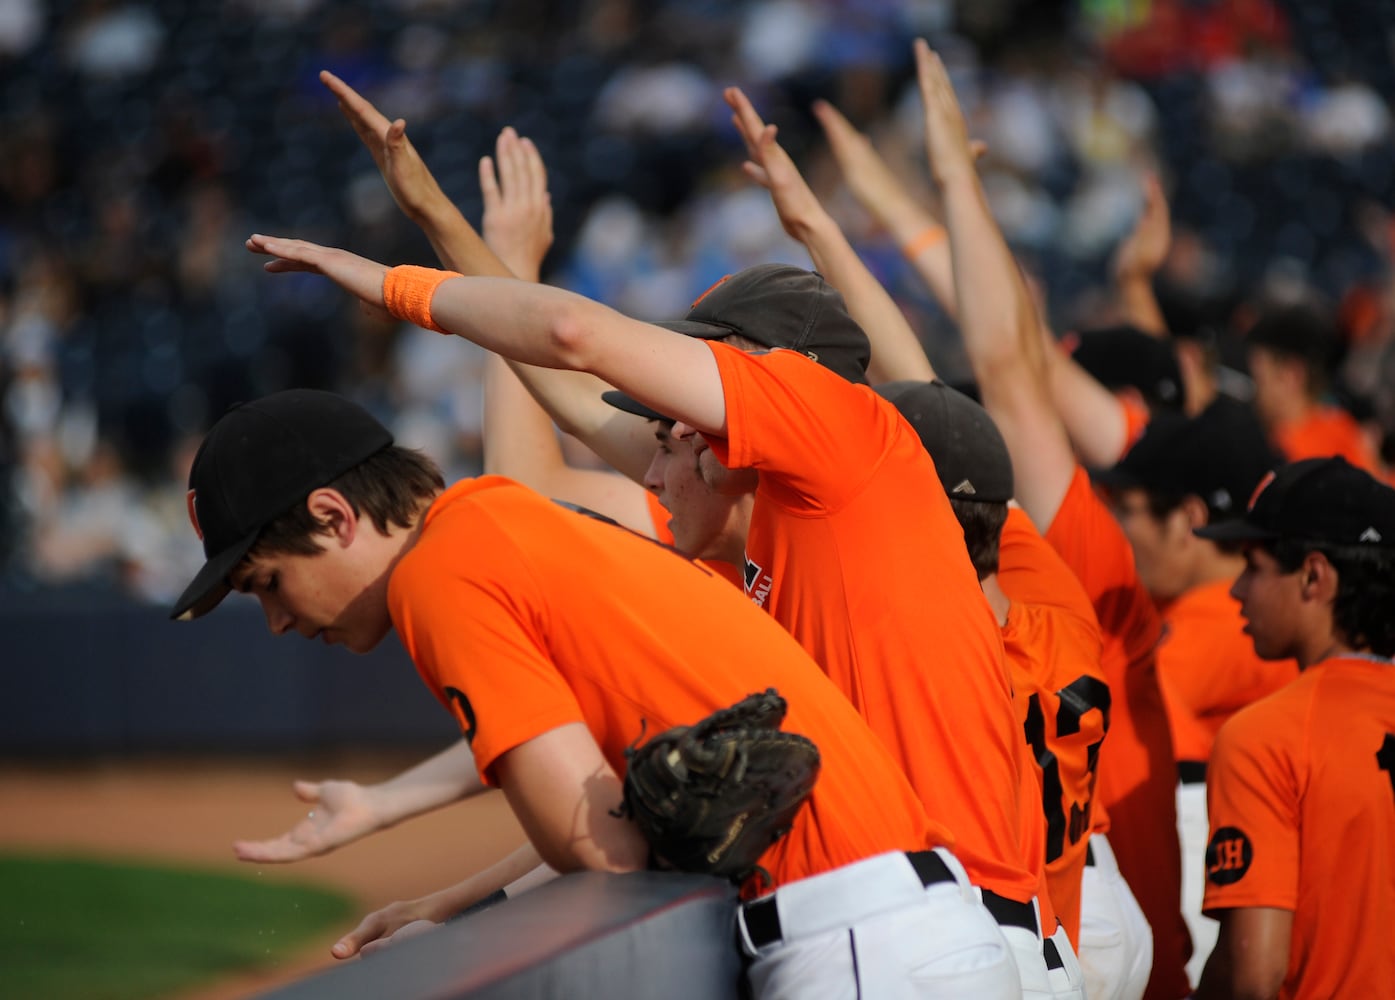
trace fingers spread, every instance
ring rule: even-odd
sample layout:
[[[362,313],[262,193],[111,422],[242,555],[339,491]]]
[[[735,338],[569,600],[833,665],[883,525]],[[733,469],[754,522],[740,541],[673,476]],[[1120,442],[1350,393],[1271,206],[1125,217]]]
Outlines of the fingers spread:
[[[499,202],[501,196],[493,158],[487,155],[482,157],[479,162],[479,178],[484,204],[486,211]]]

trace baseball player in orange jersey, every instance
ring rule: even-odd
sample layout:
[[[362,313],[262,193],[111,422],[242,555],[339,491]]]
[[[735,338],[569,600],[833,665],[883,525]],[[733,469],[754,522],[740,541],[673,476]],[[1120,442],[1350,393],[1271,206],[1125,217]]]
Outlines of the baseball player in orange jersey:
[[[1339,336],[1334,321],[1315,304],[1274,305],[1264,311],[1245,335],[1248,367],[1254,386],[1254,405],[1275,446],[1289,461],[1340,454],[1368,472],[1378,468],[1377,457],[1360,426],[1350,413],[1325,401]]]
[[[1177,811],[1182,848],[1183,910],[1194,946],[1187,973],[1196,982],[1216,939],[1217,923],[1201,914],[1207,832],[1205,772],[1216,732],[1234,712],[1287,684],[1298,672],[1293,661],[1265,661],[1256,656],[1243,627],[1239,605],[1227,591],[1244,564],[1241,554],[1194,535],[1192,529],[1239,516],[1261,478],[1278,462],[1248,406],[1219,395],[1194,419],[1161,413],[1121,462],[1095,478],[1107,487],[1111,506],[1132,546],[1140,577],[1159,607],[1165,629],[1157,652],[1159,682],[1167,709],[1178,766]]]
[[[1242,546],[1246,565],[1233,587],[1257,654],[1264,659],[1294,658],[1303,672],[1291,684],[1234,714],[1217,735],[1208,772],[1209,839],[1204,910],[1220,922],[1219,938],[1202,976],[1196,997],[1361,997],[1387,994],[1395,980],[1395,954],[1389,929],[1395,921],[1395,663],[1395,491],[1339,457],[1292,462],[1264,481],[1243,519],[1197,529],[1215,542]]]
[[[1190,947],[1180,909],[1180,860],[1175,823],[1175,764],[1152,654],[1161,630],[1150,600],[1138,581],[1128,546],[1112,517],[1092,491],[1050,398],[1041,322],[1020,272],[987,208],[958,104],[941,62],[922,45],[917,54],[926,118],[926,144],[931,172],[944,201],[958,315],[966,349],[987,409],[1007,441],[1013,462],[1019,502],[1080,579],[1092,599],[1104,638],[1103,666],[1112,696],[1111,731],[1100,757],[1098,791],[1110,817],[1114,854],[1150,925],[1155,949],[1147,996],[1174,1000],[1190,991],[1184,968]]]
[[[429,459],[395,447],[388,432],[357,405],[327,393],[291,389],[233,409],[208,433],[190,473],[190,515],[209,560],[176,603],[171,616],[188,619],[211,611],[232,588],[256,597],[273,632],[322,639],[363,653],[395,629],[429,688],[457,720],[473,753],[473,792],[500,786],[540,856],[558,870],[631,871],[645,866],[650,850],[632,823],[617,811],[626,749],[646,727],[663,731],[739,700],[754,682],[782,690],[790,704],[786,727],[816,741],[824,758],[818,784],[790,831],[760,858],[775,892],[763,910],[759,941],[749,919],[742,928],[752,959],[747,976],[757,997],[1015,996],[1018,978],[1003,937],[946,845],[950,835],[928,819],[916,795],[878,740],[794,640],[721,581],[672,552],[618,526],[568,510],[505,478],[485,477],[446,487]],[[579,566],[595,585],[577,587]]]

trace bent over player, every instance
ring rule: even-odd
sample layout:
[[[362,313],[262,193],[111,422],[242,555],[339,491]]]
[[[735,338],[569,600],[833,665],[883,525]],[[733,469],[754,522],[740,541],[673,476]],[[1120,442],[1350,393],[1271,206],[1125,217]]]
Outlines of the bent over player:
[[[1006,942],[947,845],[949,832],[929,820],[910,785],[857,713],[788,634],[725,582],[675,553],[614,524],[564,508],[507,479],[486,476],[445,487],[438,469],[422,455],[395,447],[388,432],[361,408],[329,393],[293,389],[232,409],[209,431],[190,472],[190,513],[209,560],[173,608],[176,618],[206,614],[233,588],[258,599],[271,629],[368,651],[395,629],[428,687],[460,723],[477,768],[471,792],[500,787],[540,857],[557,870],[633,871],[645,867],[651,851],[635,825],[618,811],[626,750],[641,733],[691,723],[753,691],[774,686],[790,704],[786,727],[815,741],[824,762],[817,786],[791,827],[760,859],[773,892],[744,907],[739,924],[757,997],[1016,996],[1019,982]],[[943,984],[927,995],[923,976]]]
[[[1243,519],[1197,529],[1205,538],[1243,545],[1246,565],[1233,587],[1257,654],[1268,661],[1293,657],[1302,671],[1289,685],[1236,713],[1219,731],[1208,768],[1209,823],[1204,911],[1221,922],[1218,938],[1195,997],[1354,997],[1386,994],[1395,980],[1391,928],[1395,921],[1395,663],[1395,491],[1338,457],[1291,463],[1265,481]]]

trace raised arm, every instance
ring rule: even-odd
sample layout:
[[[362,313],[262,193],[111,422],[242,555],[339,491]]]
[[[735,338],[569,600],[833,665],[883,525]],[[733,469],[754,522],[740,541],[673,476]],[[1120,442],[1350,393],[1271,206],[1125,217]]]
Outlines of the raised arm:
[[[468,743],[463,740],[384,782],[366,786],[347,780],[297,781],[292,785],[295,796],[310,806],[309,814],[283,835],[265,840],[241,840],[234,843],[234,852],[240,860],[258,863],[288,863],[318,856],[404,820],[474,795],[483,790]]]
[[[1043,325],[1042,334],[1050,395],[1076,453],[1082,463],[1093,468],[1107,468],[1119,461],[1129,446],[1129,422],[1123,402],[1071,357],[1062,344]]]
[[[1037,312],[1022,274],[992,216],[977,173],[962,113],[942,63],[922,39],[915,43],[918,78],[926,117],[926,145],[932,176],[944,200],[963,340],[986,407],[1005,438],[1014,466],[1017,499],[1042,532],[1046,532],[1074,476],[1076,464],[1065,430],[1048,394],[1044,352]]]
[[[1116,249],[1112,264],[1113,277],[1122,310],[1126,321],[1149,334],[1163,339],[1169,332],[1153,287],[1154,278],[1167,256],[1171,243],[1170,211],[1159,178],[1151,172],[1142,178],[1142,208],[1132,230]]]
[[[778,143],[775,126],[765,124],[743,92],[736,87],[725,90],[725,99],[733,111],[732,120],[746,144],[749,159],[743,166],[746,175],[769,191],[785,231],[806,246],[816,269],[842,294],[852,317],[868,335],[873,348],[869,376],[873,382],[904,379],[931,380],[935,374],[920,343],[901,310],[850,245],[839,226],[818,201],[790,157]]]
[[[397,317],[462,337],[516,361],[544,367],[590,372],[647,406],[666,413],[706,434],[726,435],[725,400],[715,358],[704,342],[629,318],[605,306],[568,291],[504,278],[462,276],[420,268],[392,268],[351,253],[299,240],[255,234],[246,241],[249,250],[274,258],[264,266],[270,272],[308,271],[325,275],[371,307],[387,308]]]
[[[341,111],[371,155],[398,206],[407,217],[421,228],[445,267],[467,274],[512,277],[510,269],[489,247],[444,193],[406,134],[404,119],[389,121],[374,105],[343,81],[328,71],[321,71],[320,80],[335,95]]]
[[[655,530],[644,489],[630,479],[602,471],[572,468],[567,463],[550,416],[530,393],[510,364],[496,354],[488,357],[485,370],[484,471],[511,477],[546,495],[584,506],[610,517],[640,533],[652,536]],[[552,242],[552,213],[544,162],[533,143],[505,128],[497,140],[495,158],[483,157],[479,166],[484,205],[482,228],[486,242],[521,280],[538,281],[542,260]],[[545,377],[548,373],[532,368],[526,374]]]
[[[957,316],[958,309],[950,250],[943,225],[929,209],[916,200],[863,133],[859,132],[831,103],[820,101],[814,104],[814,112],[822,127],[849,191],[868,213],[886,230],[950,316]],[[893,379],[920,377],[910,373],[900,374],[893,372],[889,377]]]
[[[320,78],[337,98],[341,110],[367,148],[403,213],[423,230],[444,266],[466,275],[511,276],[511,263],[527,268],[527,247],[522,245],[507,264],[496,255],[443,192],[408,137],[403,120],[390,122],[373,104],[331,73],[323,72]],[[559,427],[584,441],[606,461],[635,482],[641,482],[653,452],[652,432],[643,419],[615,410],[599,398],[609,385],[586,373],[534,368],[511,362],[512,369]],[[512,150],[515,143],[535,155],[536,149],[506,129],[506,148]],[[529,183],[537,178],[521,172],[516,179]],[[535,275],[521,274],[525,280],[537,280]]]

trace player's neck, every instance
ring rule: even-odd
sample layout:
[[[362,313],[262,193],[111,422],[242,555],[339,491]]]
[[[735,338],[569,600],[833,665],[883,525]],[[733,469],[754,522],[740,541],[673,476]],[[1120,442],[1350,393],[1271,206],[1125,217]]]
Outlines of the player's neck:
[[[1325,661],[1355,655],[1368,655],[1368,651],[1359,649],[1346,642],[1342,636],[1334,632],[1329,636],[1316,639],[1298,652],[1296,656],[1300,671]]]
[[[999,586],[997,574],[993,573],[980,579],[981,586],[1000,628],[1006,626],[1010,605],[1010,601]]]
[[[1198,553],[1191,575],[1188,590],[1223,581],[1233,583],[1244,569],[1244,557],[1237,554],[1227,554],[1212,542],[1198,539]]]

